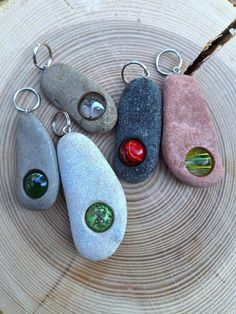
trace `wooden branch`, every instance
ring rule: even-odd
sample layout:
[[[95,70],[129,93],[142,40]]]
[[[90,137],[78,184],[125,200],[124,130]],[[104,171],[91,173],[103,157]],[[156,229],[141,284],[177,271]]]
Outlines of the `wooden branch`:
[[[234,38],[236,30],[236,18],[230,25],[215,38],[209,41],[203,49],[199,55],[187,69],[184,74],[191,74],[199,68],[203,62],[205,62],[214,52],[219,50],[220,49],[227,43]]]

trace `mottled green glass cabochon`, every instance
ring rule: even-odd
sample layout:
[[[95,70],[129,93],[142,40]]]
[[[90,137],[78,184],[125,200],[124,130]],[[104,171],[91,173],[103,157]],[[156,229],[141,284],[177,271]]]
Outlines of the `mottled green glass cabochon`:
[[[185,165],[189,172],[194,175],[199,177],[208,175],[213,169],[214,167],[214,160],[209,151],[203,148],[199,147],[190,150],[187,154],[185,160]]]
[[[114,220],[114,214],[112,208],[106,204],[101,202],[99,202],[91,205],[87,210],[85,216],[85,220],[88,227],[95,232],[104,232],[108,230],[112,225]]]
[[[47,192],[48,186],[48,179],[47,177],[42,171],[38,170],[35,169],[28,172],[24,178],[23,183],[26,194],[31,198],[35,199],[40,198]]]

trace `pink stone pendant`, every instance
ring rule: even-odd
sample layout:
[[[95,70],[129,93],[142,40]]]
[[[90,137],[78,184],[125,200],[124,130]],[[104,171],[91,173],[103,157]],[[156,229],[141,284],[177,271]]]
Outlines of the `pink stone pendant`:
[[[224,177],[224,170],[219,150],[219,146],[217,136],[213,122],[204,97],[196,80],[191,76],[179,74],[182,60],[177,51],[173,49],[169,49],[162,52],[157,58],[157,68],[159,72],[169,76],[164,80],[163,91],[163,120],[162,149],[163,157],[167,165],[175,176],[185,183],[189,184],[196,187],[207,187],[217,183]],[[160,69],[159,64],[160,55],[167,52],[175,53],[178,57],[180,62],[178,66],[174,68],[173,72],[165,72]]]

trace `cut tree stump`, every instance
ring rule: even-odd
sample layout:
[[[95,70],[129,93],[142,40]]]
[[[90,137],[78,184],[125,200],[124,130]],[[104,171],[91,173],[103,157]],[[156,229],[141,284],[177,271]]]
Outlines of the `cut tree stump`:
[[[155,58],[162,49],[174,47],[182,54],[184,60],[183,71],[192,63],[206,45],[225,29],[236,17],[236,8],[227,0],[161,0],[123,0],[119,1],[111,0],[11,0],[0,2],[0,89],[1,95],[0,128],[0,220],[1,263],[0,268],[0,309],[4,314],[27,313],[133,313],[182,313],[236,313],[236,121],[236,46],[234,37],[192,73],[197,79],[205,95],[217,129],[226,172],[225,179],[217,186],[206,189],[198,189],[183,184],[172,175],[165,165],[161,156],[157,169],[146,182],[134,185],[122,182],[128,200],[128,224],[125,238],[117,252],[108,260],[95,263],[82,259],[75,249],[72,241],[67,210],[62,190],[55,205],[45,212],[30,212],[17,203],[15,187],[16,179],[15,149],[16,125],[19,114],[13,107],[13,94],[19,88],[29,86],[39,89],[40,74],[32,63],[32,49],[36,43],[46,41],[52,48],[56,62],[64,62],[76,67],[107,89],[117,103],[124,87],[120,74],[122,66],[128,61],[137,59],[145,63],[153,78],[160,85],[164,79],[155,70]],[[88,135],[99,147],[112,164],[115,131],[102,135]],[[59,140],[53,135],[50,128],[52,116],[58,110],[43,98],[42,105],[35,113],[47,128],[55,143]],[[73,122],[73,130],[85,133]],[[138,76],[138,72],[129,72],[132,77]]]

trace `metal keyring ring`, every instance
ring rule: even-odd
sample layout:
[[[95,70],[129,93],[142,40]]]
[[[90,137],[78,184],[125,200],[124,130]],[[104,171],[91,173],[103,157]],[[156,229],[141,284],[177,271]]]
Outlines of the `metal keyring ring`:
[[[162,74],[167,76],[173,74],[178,74],[180,73],[180,69],[182,65],[183,61],[181,56],[177,50],[173,49],[166,49],[159,54],[156,59],[156,67],[158,72]],[[177,56],[179,60],[179,64],[178,65],[174,67],[172,71],[166,72],[162,70],[161,69],[159,65],[160,57],[166,53],[173,53]]]
[[[38,108],[41,102],[41,98],[38,92],[34,89],[29,87],[24,87],[26,88],[19,89],[14,95],[14,105],[16,109],[22,112],[29,113],[33,111]],[[27,109],[28,106],[24,107],[26,108],[21,108],[17,103],[17,98],[20,93],[24,93],[22,92],[31,92],[37,97],[37,101],[35,105],[34,105],[32,109]]]
[[[124,72],[127,66],[128,67],[130,65],[135,64],[133,65],[138,65],[143,69],[142,76],[145,78],[147,78],[150,74],[147,69],[145,65],[142,63],[138,61],[133,60],[133,61],[128,62],[127,64],[123,66],[121,73],[122,78],[125,83],[128,84],[129,84],[129,82],[125,77]]]
[[[56,135],[61,137],[62,136],[67,133],[70,133],[71,131],[71,120],[69,114],[65,111],[58,111],[54,116],[52,121],[52,125],[51,126],[53,131]],[[66,126],[63,127],[61,133],[58,129],[56,125],[57,118],[61,115],[64,117],[65,117],[66,122]]]
[[[40,44],[41,43],[37,44],[33,50],[33,62],[38,69],[42,71],[43,71],[50,67],[53,61],[52,51],[48,44],[44,43]],[[43,64],[42,66],[39,65],[37,61],[37,54],[40,48],[41,48],[43,47],[47,48],[49,54],[49,58],[47,64]]]

